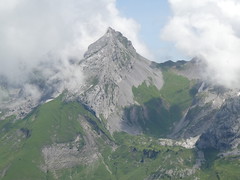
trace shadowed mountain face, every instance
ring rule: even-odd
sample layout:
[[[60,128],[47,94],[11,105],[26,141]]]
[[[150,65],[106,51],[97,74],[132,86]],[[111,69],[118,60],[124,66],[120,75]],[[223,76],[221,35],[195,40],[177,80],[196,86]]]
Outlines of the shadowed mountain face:
[[[30,179],[117,179],[217,179],[238,179],[240,175],[239,170],[240,166],[239,161],[240,152],[239,147],[239,114],[239,91],[227,89],[209,82],[204,77],[204,63],[199,60],[158,63],[152,62],[138,54],[130,41],[119,32],[109,28],[103,36],[89,47],[82,60],[74,65],[84,74],[84,83],[74,89],[64,89],[58,81],[51,83],[42,77],[40,71],[35,71],[28,86],[11,87],[4,77],[0,77],[0,139],[0,179],[10,180],[15,179],[23,180]],[[37,86],[41,91],[38,98],[28,95],[26,89]]]

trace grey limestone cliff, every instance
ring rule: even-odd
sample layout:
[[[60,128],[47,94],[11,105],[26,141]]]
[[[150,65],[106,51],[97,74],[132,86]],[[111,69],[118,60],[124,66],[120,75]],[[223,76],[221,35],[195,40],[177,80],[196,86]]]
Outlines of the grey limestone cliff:
[[[108,127],[111,132],[118,130],[126,130],[128,128],[122,118],[123,112],[123,108],[135,103],[132,91],[132,86],[138,86],[145,81],[148,83],[153,83],[159,90],[163,84],[162,74],[160,70],[151,67],[151,62],[138,54],[130,41],[119,32],[109,28],[105,35],[93,44],[89,46],[88,50],[85,54],[84,58],[80,63],[81,66],[86,77],[87,84],[85,88],[85,92],[81,96],[81,100],[84,102],[95,111],[97,116],[105,119]],[[129,129],[129,131],[133,133],[139,129]]]
[[[197,143],[197,145],[200,149],[213,148],[220,150],[226,150],[238,148],[240,141],[240,99],[239,97],[235,97],[227,100],[226,101],[223,105],[218,111],[213,118],[213,122],[209,129],[206,130],[201,136]]]

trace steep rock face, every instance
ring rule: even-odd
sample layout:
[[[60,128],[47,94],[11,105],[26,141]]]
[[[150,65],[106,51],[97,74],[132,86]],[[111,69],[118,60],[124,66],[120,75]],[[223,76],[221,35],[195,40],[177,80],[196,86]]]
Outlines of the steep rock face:
[[[238,97],[233,97],[235,98],[228,99],[216,114],[214,117],[214,121],[210,128],[204,133],[201,136],[198,142],[197,141],[197,146],[201,149],[209,148],[213,148],[221,150],[225,150],[237,148],[240,143],[240,98]]]
[[[202,134],[204,132],[209,128],[210,128],[213,122],[214,122],[214,118],[216,114],[222,105],[224,104],[225,100],[237,94],[236,91],[224,89],[223,87],[213,86],[212,85],[202,82],[197,86],[197,92],[195,96],[192,104],[189,108],[184,117],[179,122],[175,127],[174,131],[172,133],[172,137],[182,138],[186,138],[198,136]]]
[[[1,83],[0,86],[0,120],[4,119],[12,115],[16,115],[16,118],[21,118],[25,116],[35,107],[41,102],[40,98],[34,98],[29,95],[29,94],[24,92],[24,88],[20,87],[1,86]],[[33,89],[32,89],[33,91],[35,90]]]
[[[80,63],[86,78],[85,94],[84,92],[79,99],[92,108],[101,119],[105,119],[108,127],[111,132],[118,130],[126,130],[127,126],[122,118],[123,114],[123,108],[135,103],[132,91],[132,86],[140,86],[145,80],[147,84],[154,84],[159,90],[163,84],[162,74],[160,70],[151,67],[151,62],[139,55],[133,47],[131,42],[119,32],[109,28],[106,34],[96,42],[89,46],[88,50],[85,54],[84,58]],[[139,129],[129,129],[129,131],[133,133]]]
[[[35,108],[41,104],[45,103],[48,99],[57,97],[62,91],[63,93],[63,87],[62,89],[57,81],[55,84],[47,82],[45,79],[41,79],[38,77],[32,77],[32,81],[29,81],[17,86],[6,83],[5,84],[1,83],[1,79],[0,82],[0,120],[13,115],[16,116],[16,119],[20,119],[23,118]],[[34,76],[33,73],[32,76]]]
[[[176,66],[174,70],[177,74],[184,76],[191,80],[201,79],[201,80],[205,79],[206,80],[205,74],[206,74],[205,70],[206,64],[201,60],[197,58],[193,58],[191,61],[187,62],[181,64]],[[183,61],[178,61],[177,63],[181,62],[185,62]]]
[[[217,114],[221,111],[221,108],[225,103],[229,99],[236,97],[240,92],[236,89],[228,89],[221,86],[216,85],[209,81],[204,75],[204,63],[197,59],[194,59],[188,62],[180,61],[175,63],[169,61],[161,64],[162,68],[167,68],[174,72],[178,74],[186,77],[196,83],[190,91],[194,96],[193,101],[191,105],[187,110],[185,114],[181,120],[176,123],[174,128],[170,136],[171,138],[182,139],[180,138],[186,139],[192,137],[200,136],[201,134],[205,133],[208,129],[217,128],[215,124]]]
[[[191,106],[187,110],[183,118],[176,123],[172,131],[168,137],[175,139],[187,139],[193,137],[200,137],[196,144],[199,149],[206,149],[211,148],[216,149],[222,151],[231,150],[229,149],[237,150],[240,142],[239,138],[240,136],[240,99],[239,94],[240,94],[238,89],[228,89],[222,86],[217,85],[207,79],[204,75],[204,63],[196,59],[192,59],[194,60],[188,62],[182,61],[174,62],[170,61],[160,64],[160,67],[169,71],[171,71],[188,78],[189,79],[196,83],[191,90],[194,96]]]

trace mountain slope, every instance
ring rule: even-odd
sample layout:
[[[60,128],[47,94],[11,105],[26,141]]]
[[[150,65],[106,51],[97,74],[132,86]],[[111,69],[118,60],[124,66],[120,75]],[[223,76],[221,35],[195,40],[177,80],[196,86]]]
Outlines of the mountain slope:
[[[76,102],[66,102],[63,95],[56,99],[38,108],[30,115],[24,119],[16,122],[10,119],[1,122],[1,154],[3,155],[0,162],[1,175],[3,179],[67,179],[70,177],[85,179],[97,179],[95,178],[104,179],[108,178],[111,179],[138,177],[144,176],[146,177],[151,174],[151,169],[157,171],[160,163],[169,149],[173,149],[169,153],[174,156],[169,156],[168,161],[171,162],[177,152],[184,154],[190,152],[186,157],[185,161],[188,161],[187,157],[195,154],[189,150],[179,147],[169,147],[161,146],[156,140],[146,137],[133,137],[126,134],[118,133],[114,135],[114,139],[102,125],[100,121],[90,112],[85,109],[82,105]],[[185,168],[191,168],[191,165],[181,165],[182,170],[179,169],[179,177],[181,171],[184,175]],[[142,175],[140,172],[147,169],[150,169]],[[172,169],[172,164],[168,168]],[[132,170],[126,167],[130,166]],[[87,171],[91,172],[89,175]]]
[[[151,67],[151,62],[147,60],[138,54],[132,45],[130,41],[119,32],[109,28],[106,34],[96,42],[89,46],[88,50],[85,54],[85,58],[80,62],[80,66],[83,67],[83,71],[86,77],[87,84],[84,92],[80,99],[93,109],[98,117],[105,119],[109,130],[112,132],[118,130],[127,130],[132,133],[140,131],[137,127],[129,127],[122,117],[123,115],[123,108],[131,105],[135,103],[134,96],[132,90],[133,85],[136,87],[145,82],[149,85],[154,84],[159,90],[163,84],[162,74],[160,70]]]
[[[199,163],[203,160],[195,149],[182,147],[185,142],[170,142],[169,140],[157,139],[144,135],[133,136],[125,133],[114,133],[113,138],[102,125],[100,121],[94,115],[78,102],[67,102],[63,95],[56,99],[41,106],[25,119],[15,122],[11,119],[7,119],[0,124],[1,131],[0,150],[1,155],[0,164],[0,169],[1,179],[17,179],[21,180],[32,179],[105,179],[190,179],[198,178],[203,179],[217,179],[231,176],[233,180],[239,177],[239,163],[228,158],[220,159],[213,154],[204,153],[206,158],[216,157],[211,162],[208,158],[206,163]],[[229,167],[231,171],[224,169]]]
[[[204,79],[204,63],[199,60],[158,63],[151,62],[138,54],[130,41],[119,32],[109,28],[105,35],[89,47],[83,59],[76,65],[78,69],[83,71],[86,83],[75,89],[62,90],[58,85],[60,83],[48,84],[36,71],[31,83],[39,86],[43,92],[36,102],[32,100],[21,87],[9,88],[6,80],[0,79],[1,93],[0,100],[4,102],[0,104],[1,113],[0,130],[0,179],[17,179],[21,180],[32,179],[117,179],[213,179],[239,179],[239,148],[239,91],[227,89],[216,85]],[[6,106],[10,102],[11,107]]]

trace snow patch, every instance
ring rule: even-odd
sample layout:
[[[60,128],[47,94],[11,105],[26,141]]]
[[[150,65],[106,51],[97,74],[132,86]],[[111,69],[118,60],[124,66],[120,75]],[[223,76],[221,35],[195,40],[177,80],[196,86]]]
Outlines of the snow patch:
[[[50,102],[55,99],[49,99],[44,102],[46,103]]]

